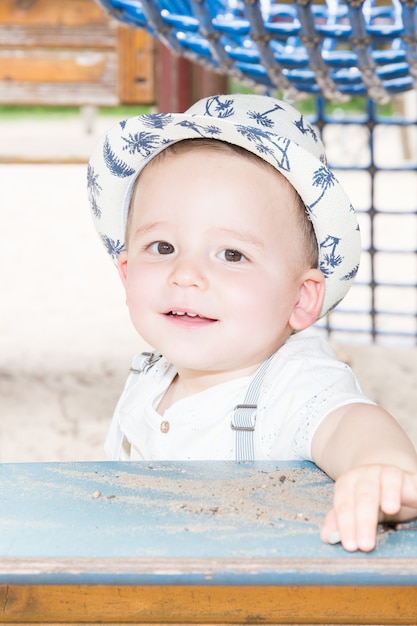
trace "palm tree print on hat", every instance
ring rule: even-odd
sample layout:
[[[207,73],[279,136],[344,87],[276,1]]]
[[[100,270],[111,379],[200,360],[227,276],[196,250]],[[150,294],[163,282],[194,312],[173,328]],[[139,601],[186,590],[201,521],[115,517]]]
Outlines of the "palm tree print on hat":
[[[321,255],[320,269],[326,277],[331,275],[334,271],[343,261],[343,257],[337,254],[336,253],[337,248],[340,243],[341,239],[334,236],[329,235],[320,243],[320,250],[328,249],[328,251]]]

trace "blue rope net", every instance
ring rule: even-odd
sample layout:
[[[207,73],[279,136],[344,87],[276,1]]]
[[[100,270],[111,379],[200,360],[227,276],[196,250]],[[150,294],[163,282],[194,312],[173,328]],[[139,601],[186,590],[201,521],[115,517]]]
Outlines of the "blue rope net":
[[[313,98],[314,110],[309,120],[321,130],[330,166],[345,187],[355,207],[361,230],[362,256],[358,274],[349,293],[336,309],[317,324],[337,342],[378,343],[388,345],[417,346],[417,91],[412,91],[395,97],[389,107],[379,107],[372,99],[361,99],[360,110],[355,111],[333,105],[320,98]]]
[[[144,28],[167,45],[174,52],[221,73],[234,77],[244,84],[279,90],[285,98],[294,99],[300,94],[315,94],[334,101],[342,101],[354,95],[365,96],[384,103],[393,94],[417,87],[417,0],[321,0],[294,0],[293,4],[270,0],[97,0],[107,11],[124,23]]]
[[[281,91],[283,98],[296,100],[304,94],[316,96],[309,99],[314,109],[308,117],[322,135],[330,165],[348,190],[358,214],[363,241],[362,262],[353,287],[340,305],[317,326],[337,341],[377,342],[398,345],[417,345],[417,91],[409,91],[417,86],[417,1],[384,0],[384,5],[374,1],[332,0],[322,1],[294,0],[293,4],[260,0],[96,0],[109,12],[124,23],[144,28],[179,54],[258,89]],[[334,103],[357,95],[361,112]],[[396,93],[385,114],[379,114],[379,103],[384,103]],[[407,103],[412,105],[409,112],[402,108]]]

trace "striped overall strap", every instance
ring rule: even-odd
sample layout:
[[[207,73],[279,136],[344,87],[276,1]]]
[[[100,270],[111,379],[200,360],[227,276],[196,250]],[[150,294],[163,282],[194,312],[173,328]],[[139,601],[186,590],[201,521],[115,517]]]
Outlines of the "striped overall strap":
[[[157,362],[162,358],[162,354],[155,351],[151,352],[144,352],[134,357],[132,365],[129,371],[133,374],[146,374],[153,366]]]
[[[274,355],[271,355],[261,366],[255,374],[247,390],[243,404],[239,404],[235,406],[230,428],[235,431],[235,458],[238,462],[254,460],[254,434],[256,423],[256,414],[258,398],[265,374]]]

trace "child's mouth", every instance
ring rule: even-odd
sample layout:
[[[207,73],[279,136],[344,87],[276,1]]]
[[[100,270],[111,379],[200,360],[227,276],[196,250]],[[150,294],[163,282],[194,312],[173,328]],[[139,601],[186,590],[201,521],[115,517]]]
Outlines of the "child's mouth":
[[[195,313],[190,313],[182,311],[171,311],[170,310],[169,315],[180,316],[185,316],[194,318],[197,317],[202,317]]]
[[[166,313],[168,316],[173,317],[187,321],[187,320],[191,321],[214,322],[218,320],[210,318],[191,311],[172,310]]]

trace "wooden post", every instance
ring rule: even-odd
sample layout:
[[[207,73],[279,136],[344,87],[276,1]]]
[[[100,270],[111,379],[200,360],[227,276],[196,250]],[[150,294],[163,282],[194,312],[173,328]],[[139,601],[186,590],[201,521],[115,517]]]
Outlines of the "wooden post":
[[[173,112],[181,112],[190,106],[193,100],[192,89],[192,63],[186,59],[175,55],[162,43],[158,43],[158,66],[157,93],[158,111],[162,113]]]
[[[119,91],[119,99],[122,104],[151,104],[155,102],[155,49],[156,45],[154,39],[143,29],[135,29],[124,26],[118,26],[118,69]]]
[[[163,113],[172,112],[182,112],[188,108],[196,101],[201,98],[228,92],[228,76],[221,75],[174,54],[173,54],[164,44],[158,43],[158,63],[157,86],[158,111]]]

